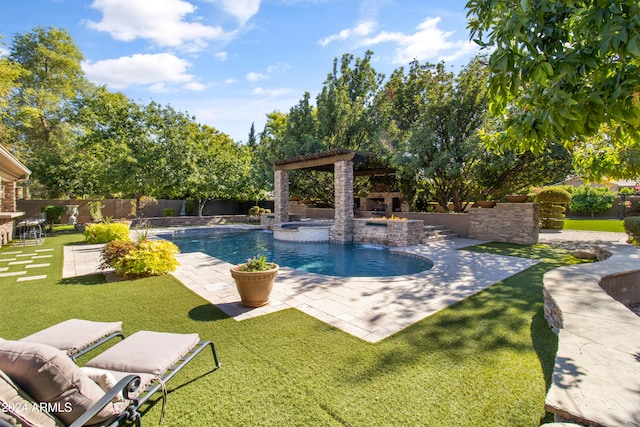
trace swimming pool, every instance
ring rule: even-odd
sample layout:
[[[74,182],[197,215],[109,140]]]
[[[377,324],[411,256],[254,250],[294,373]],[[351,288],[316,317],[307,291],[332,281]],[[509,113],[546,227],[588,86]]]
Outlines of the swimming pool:
[[[387,248],[358,244],[306,243],[289,242],[274,240],[272,232],[261,230],[227,230],[210,233],[175,233],[171,239],[183,252],[202,252],[214,257],[233,264],[245,262],[247,258],[257,255],[265,255],[269,261],[288,267],[312,273],[343,277],[363,277],[396,276],[414,274],[433,268],[433,263],[427,259],[400,254]]]

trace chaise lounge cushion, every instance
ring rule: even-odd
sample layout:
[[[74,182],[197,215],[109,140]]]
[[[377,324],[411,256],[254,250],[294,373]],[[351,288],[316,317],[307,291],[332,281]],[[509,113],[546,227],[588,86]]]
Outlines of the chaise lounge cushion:
[[[39,427],[64,427],[61,422],[42,409],[3,372],[0,370],[0,420],[6,421],[10,426]]]
[[[197,345],[199,341],[199,334],[183,334],[148,331],[138,331],[100,354],[85,364],[84,366],[110,370],[118,380],[129,374],[138,374],[141,378],[141,385],[138,391],[140,393],[154,380],[160,378],[163,374]]]
[[[105,337],[122,330],[122,322],[100,322],[77,319],[69,319],[23,338],[19,341],[46,344],[65,351],[70,355],[72,355]]]
[[[82,414],[98,401],[104,394],[101,388],[86,375],[63,351],[44,344],[4,340],[0,338],[0,370],[4,371],[18,386],[37,402],[49,404],[50,412],[67,424],[71,424]],[[121,412],[126,405],[122,403],[110,403],[100,413],[90,420],[90,424],[101,422]]]

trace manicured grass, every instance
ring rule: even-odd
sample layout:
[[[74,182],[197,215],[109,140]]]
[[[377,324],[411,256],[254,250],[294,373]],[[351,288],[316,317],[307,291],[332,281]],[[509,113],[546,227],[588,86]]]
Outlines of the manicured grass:
[[[616,232],[625,232],[623,224],[623,220],[602,220],[592,219],[594,220],[586,219],[575,220],[569,219],[564,219],[564,229],[577,230],[597,231]]]
[[[0,337],[16,339],[71,317],[103,321],[123,320],[126,335],[142,329],[199,333],[202,338],[215,340],[222,363],[220,370],[209,372],[213,362],[209,356],[200,356],[170,382],[165,426],[311,425],[334,426],[533,426],[552,419],[544,410],[544,399],[553,367],[557,341],[544,320],[542,310],[542,275],[553,268],[577,261],[565,251],[541,246],[486,244],[472,250],[541,259],[541,263],[456,304],[376,344],[367,343],[294,309],[290,309],[238,323],[169,276],[108,283],[99,274],[61,280],[62,246],[83,241],[78,233],[59,233],[46,239],[45,247],[54,248],[51,266],[38,273],[48,275],[46,280],[17,283],[14,278],[0,278],[3,306]],[[160,418],[160,396],[146,408],[145,424],[153,424]],[[22,248],[0,248],[0,260],[5,252]]]

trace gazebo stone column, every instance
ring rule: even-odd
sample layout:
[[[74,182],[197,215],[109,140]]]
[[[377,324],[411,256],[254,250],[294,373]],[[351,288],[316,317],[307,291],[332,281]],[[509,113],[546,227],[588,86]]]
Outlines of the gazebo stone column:
[[[274,170],[274,177],[274,223],[278,224],[279,223],[288,222],[289,218],[288,208],[289,194],[288,171],[284,170]]]
[[[335,221],[330,230],[330,241],[340,243],[348,243],[353,242],[354,232],[354,211],[353,188],[354,179],[353,162],[344,160],[341,160],[334,163],[334,182],[335,204]]]

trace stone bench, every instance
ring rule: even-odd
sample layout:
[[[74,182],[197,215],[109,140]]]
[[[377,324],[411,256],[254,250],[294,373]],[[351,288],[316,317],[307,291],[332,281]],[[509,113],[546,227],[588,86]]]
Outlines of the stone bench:
[[[558,347],[552,381],[545,402],[545,409],[555,414],[556,421],[566,421],[595,426],[640,426],[640,318],[624,305],[640,303],[640,250],[630,246],[616,248],[611,257],[599,262],[562,267],[546,273],[543,280],[544,287],[545,317],[550,326],[558,335]]]

